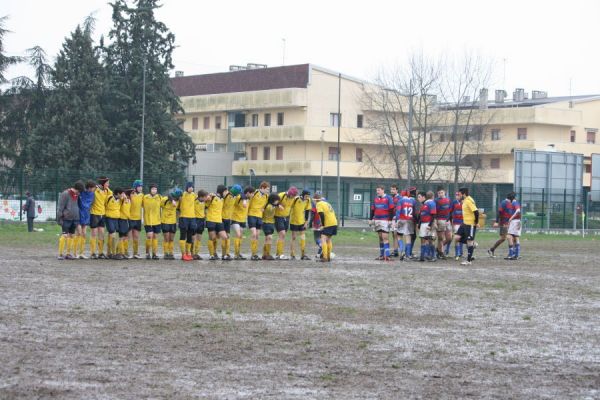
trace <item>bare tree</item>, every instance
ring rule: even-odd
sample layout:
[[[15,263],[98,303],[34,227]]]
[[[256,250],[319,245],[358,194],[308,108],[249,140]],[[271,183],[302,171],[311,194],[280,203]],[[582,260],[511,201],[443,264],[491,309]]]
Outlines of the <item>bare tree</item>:
[[[443,58],[436,59],[426,58],[422,52],[411,55],[407,67],[381,71],[376,78],[374,84],[365,86],[363,93],[363,109],[367,110],[367,126],[378,144],[365,152],[366,167],[378,176],[388,178],[407,179],[409,174],[415,184],[420,185],[435,181],[460,183],[474,180],[481,167],[480,155],[484,148],[484,130],[489,120],[489,113],[479,103],[479,91],[487,87],[491,71],[483,58],[466,54],[463,60],[448,62]]]

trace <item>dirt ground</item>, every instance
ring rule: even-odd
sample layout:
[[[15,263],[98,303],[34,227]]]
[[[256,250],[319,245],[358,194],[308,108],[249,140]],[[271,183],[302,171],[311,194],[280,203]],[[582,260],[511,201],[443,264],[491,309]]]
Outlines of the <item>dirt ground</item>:
[[[474,266],[462,267],[455,261],[431,263],[372,262],[377,250],[364,247],[336,247],[337,259],[327,266],[311,261],[252,262],[110,261],[58,261],[48,252],[0,246],[0,398],[123,399],[158,398],[242,399],[247,398],[298,399],[343,398],[600,398],[600,251],[596,242],[542,240],[523,244],[524,259],[514,262],[487,258],[479,248]]]

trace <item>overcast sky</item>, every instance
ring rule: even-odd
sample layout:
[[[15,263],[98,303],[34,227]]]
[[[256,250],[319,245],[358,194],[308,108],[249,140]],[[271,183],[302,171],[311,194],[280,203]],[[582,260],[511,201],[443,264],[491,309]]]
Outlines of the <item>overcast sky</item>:
[[[175,67],[188,75],[225,71],[230,64],[262,63],[273,67],[283,63],[285,38],[285,64],[312,63],[353,76],[370,80],[382,65],[402,64],[411,51],[420,50],[432,55],[446,54],[451,56],[464,53],[465,49],[474,50],[493,59],[495,80],[491,90],[504,87],[510,95],[515,87],[548,91],[550,96],[600,93],[600,1],[592,0],[551,1],[523,0],[485,1],[477,0],[380,1],[348,1],[306,0],[299,2],[275,0],[262,1],[234,0],[209,1],[163,0],[163,6],[156,14],[175,34],[178,47],[174,53]],[[105,0],[2,0],[1,14],[9,17],[4,26],[11,31],[5,38],[5,49],[9,55],[23,55],[26,49],[36,45],[42,46],[53,59],[62,45],[64,38],[89,14],[95,11],[97,19],[96,36],[108,33],[111,26],[111,8]],[[32,74],[25,66],[9,69],[7,77]]]

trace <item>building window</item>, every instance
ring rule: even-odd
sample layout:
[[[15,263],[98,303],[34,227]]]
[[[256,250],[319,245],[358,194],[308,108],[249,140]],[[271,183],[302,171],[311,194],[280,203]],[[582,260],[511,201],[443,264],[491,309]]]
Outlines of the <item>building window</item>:
[[[335,113],[330,113],[330,126],[334,127],[338,127],[341,122],[341,114]]]
[[[253,160],[257,160],[258,147],[251,147],[250,155],[250,159]]]
[[[356,161],[359,162],[363,162],[363,149],[361,148],[356,148]]]
[[[252,120],[251,118],[252,127],[257,127],[258,125],[258,114],[252,114]]]
[[[496,141],[500,140],[500,130],[498,129],[492,129],[491,132],[491,139],[492,141]]]
[[[192,130],[197,130],[198,128],[198,119],[199,118],[195,117],[193,118],[192,119]]]
[[[283,160],[283,146],[276,146],[276,160]]]
[[[270,113],[266,113],[265,115],[264,113],[264,126],[270,126],[271,124],[271,115]]]
[[[283,112],[279,112],[278,114],[277,112],[277,125],[282,126],[280,125],[284,125],[284,114]]]
[[[446,140],[446,135],[442,133],[442,134],[439,135],[439,142],[445,142]]]
[[[203,122],[203,129],[210,129],[210,117],[204,117]]]
[[[527,128],[518,128],[518,132],[517,139],[520,140],[527,140]]]
[[[587,173],[591,174],[592,170],[592,165],[590,164],[585,164],[585,173]]]
[[[270,160],[270,146],[269,148],[268,146],[263,148],[263,160]]]
[[[363,128],[363,115],[359,114],[357,116],[357,128]]]
[[[492,158],[490,161],[490,168],[493,169],[499,169],[500,167],[500,158]]]
[[[221,129],[222,120],[221,118],[223,117],[219,116],[216,116],[215,119],[215,129]]]
[[[337,147],[329,147],[328,160],[331,161],[337,161],[338,159],[338,154]]]
[[[587,131],[587,143],[590,144],[595,144],[596,140],[596,132]]]

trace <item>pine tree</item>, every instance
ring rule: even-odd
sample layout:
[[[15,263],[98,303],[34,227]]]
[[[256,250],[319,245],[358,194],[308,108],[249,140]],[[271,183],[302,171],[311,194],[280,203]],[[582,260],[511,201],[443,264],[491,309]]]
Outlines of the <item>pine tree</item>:
[[[105,169],[109,165],[106,144],[107,125],[101,105],[104,96],[105,76],[103,67],[91,36],[91,24],[86,24],[82,29],[79,25],[65,41],[50,75],[52,90],[46,102],[45,123],[39,125],[33,134],[32,147],[41,149],[31,161],[34,167],[85,171]]]
[[[145,175],[168,174],[172,180],[180,178],[189,159],[193,157],[194,147],[191,139],[176,122],[174,115],[183,112],[179,99],[174,93],[170,85],[169,71],[173,69],[172,59],[175,37],[164,24],[155,18],[155,10],[159,8],[158,0],[136,0],[131,8],[125,0],[116,0],[112,3],[113,11],[112,17],[114,25],[109,35],[112,42],[105,48],[105,63],[111,82],[111,101],[106,114],[110,129],[110,145],[115,165],[122,169],[136,169],[139,164],[142,108],[143,74],[146,69],[145,160],[144,167]]]

